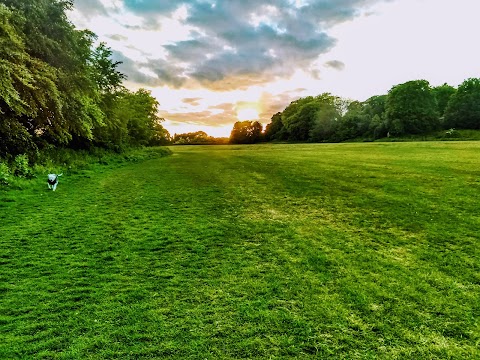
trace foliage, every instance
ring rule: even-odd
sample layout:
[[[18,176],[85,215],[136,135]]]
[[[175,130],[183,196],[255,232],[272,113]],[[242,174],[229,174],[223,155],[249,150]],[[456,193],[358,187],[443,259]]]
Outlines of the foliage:
[[[436,131],[447,130],[454,127],[460,129],[480,129],[480,79],[469,79],[464,82],[458,91],[453,87],[447,84],[432,88],[426,80],[411,81],[394,86],[387,95],[373,96],[363,102],[345,99],[325,93],[315,97],[310,96],[293,101],[282,111],[272,116],[271,123],[267,124],[264,136],[266,141],[286,140],[290,141],[335,142],[350,140],[359,140],[370,141],[386,137],[397,140],[402,137],[409,138],[420,134],[424,140],[430,134],[437,139]],[[441,139],[453,137],[442,132]]]
[[[175,134],[171,142],[176,145],[204,145],[208,144],[210,145],[219,144],[223,144],[228,142],[221,138],[217,138],[209,136],[208,134],[203,131],[198,131],[194,132],[178,134]]]
[[[347,102],[340,98],[332,95],[329,93],[325,93],[315,98],[315,104],[317,104],[318,108],[316,112],[314,122],[309,132],[309,140],[318,142],[325,141],[338,140],[336,137],[337,132],[340,125],[340,121],[342,117],[342,113]],[[300,114],[301,114],[307,109],[303,108]]]
[[[122,83],[126,76],[118,71],[117,67],[122,63],[118,61],[116,62],[111,61],[112,55],[112,50],[106,46],[106,44],[102,42],[93,50],[89,59],[88,60],[90,66],[91,76],[101,94],[110,94],[122,89],[123,88]]]
[[[398,135],[409,134],[420,134],[435,130],[439,127],[439,119],[437,111],[437,105],[433,92],[427,80],[416,80],[394,86],[389,92],[386,102],[386,115],[388,131],[393,134]]]
[[[15,176],[25,178],[29,178],[33,177],[32,169],[30,168],[29,163],[28,155],[24,154],[22,155],[17,155],[14,160],[13,165],[13,172]]]
[[[432,90],[436,100],[437,104],[437,111],[441,119],[443,120],[447,106],[452,96],[456,93],[456,89],[446,83],[443,84],[443,85],[435,87]]]
[[[149,145],[155,137],[161,137],[163,128],[159,126],[163,119],[159,118],[157,114],[159,103],[154,97],[152,97],[150,92],[144,89],[140,89],[135,92],[124,91],[120,93],[116,115],[126,126],[130,145],[138,146],[139,145]]]
[[[266,127],[264,135],[266,141],[281,140],[287,140],[288,134],[283,124],[282,119],[282,113],[278,112],[272,116],[271,121]]]
[[[387,95],[378,95],[371,97],[362,103],[362,113],[365,117],[366,125],[365,133],[364,135],[372,139],[377,139],[383,137],[387,135],[387,124],[386,119],[385,110]]]
[[[3,162],[0,161],[0,185],[7,185],[9,184],[10,176],[11,176],[9,167],[7,163]]]
[[[367,117],[364,113],[363,104],[357,101],[352,101],[348,106],[346,114],[342,117],[339,118],[336,133],[336,140],[341,141],[357,138],[367,133],[369,125]]]
[[[476,78],[471,78],[464,81],[458,88],[455,94],[452,95],[445,111],[445,122],[446,126],[462,129],[480,129],[480,79]]]
[[[311,96],[294,101],[281,113],[281,121],[284,126],[286,132],[289,140],[296,141],[321,141],[326,139],[334,132],[341,114],[343,104],[340,98],[333,96],[329,93],[325,93],[314,97]]]
[[[316,114],[320,107],[320,104],[312,97],[307,97],[291,102],[289,106],[284,111],[282,115],[282,121],[288,134],[289,140],[298,141],[304,141],[308,140],[310,130],[314,123],[316,118]]]
[[[239,121],[234,124],[230,137],[230,143],[235,144],[252,144],[258,142],[262,139],[262,132],[263,126],[257,121]]]
[[[290,140],[299,141],[307,141],[310,136],[310,132],[313,126],[319,124],[316,124],[321,105],[317,102],[313,100],[301,106],[295,114],[289,117],[284,120],[286,128],[288,132]]]
[[[93,47],[96,36],[88,30],[77,30],[67,18],[66,13],[73,5],[71,0],[0,0],[0,139],[0,157],[9,160],[20,154],[27,154],[32,161],[39,148],[51,146],[84,149],[100,146],[120,151],[130,146],[156,145],[168,142],[169,134],[161,125],[162,119],[157,118],[158,102],[143,88],[132,94],[123,88],[122,82],[126,76],[117,70],[120,63],[112,60],[112,51],[103,43]]]

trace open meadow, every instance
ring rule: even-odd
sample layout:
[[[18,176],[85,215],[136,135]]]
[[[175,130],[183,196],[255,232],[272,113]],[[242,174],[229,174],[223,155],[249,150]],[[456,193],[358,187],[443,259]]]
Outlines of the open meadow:
[[[175,146],[171,156],[118,166],[102,165],[74,174],[64,174],[55,193],[47,190],[46,177],[33,179],[24,190],[0,190],[0,359],[166,359],[480,359],[480,142],[419,142],[415,143],[273,144],[234,146]]]

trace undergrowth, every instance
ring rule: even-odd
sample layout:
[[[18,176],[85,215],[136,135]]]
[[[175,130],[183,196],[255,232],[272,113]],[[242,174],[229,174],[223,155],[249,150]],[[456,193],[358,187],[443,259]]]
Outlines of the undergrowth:
[[[35,157],[35,163],[26,154],[18,155],[10,161],[0,159],[0,186],[12,188],[23,188],[29,185],[29,180],[52,173],[58,174],[62,173],[70,175],[98,166],[115,167],[130,162],[136,162],[166,156],[171,154],[171,150],[165,147],[156,147],[136,148],[130,149],[120,153],[100,148],[93,148],[89,150],[76,150],[64,148],[57,148],[51,147],[40,151]]]

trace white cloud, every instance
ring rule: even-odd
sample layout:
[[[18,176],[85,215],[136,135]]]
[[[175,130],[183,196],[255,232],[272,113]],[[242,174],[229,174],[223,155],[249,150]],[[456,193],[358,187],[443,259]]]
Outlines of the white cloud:
[[[75,0],[76,9],[70,15],[77,26],[91,29],[114,50],[115,60],[125,61],[120,70],[128,75],[128,85],[135,89],[141,86],[151,89],[161,104],[162,113],[177,130],[182,122],[194,129],[196,123],[208,132],[208,125],[232,123],[236,120],[234,107],[241,102],[258,104],[261,119],[265,124],[275,112],[283,109],[295,98],[329,92],[344,97],[363,100],[373,95],[386,93],[393,85],[416,79],[426,79],[436,86],[445,82],[456,85],[469,77],[478,77],[480,72],[480,53],[476,46],[480,25],[476,18],[480,12],[480,3],[476,0],[311,0],[273,0],[262,2],[254,0],[219,0],[215,2],[186,0],[175,2],[151,0]],[[220,127],[211,127],[218,133]]]

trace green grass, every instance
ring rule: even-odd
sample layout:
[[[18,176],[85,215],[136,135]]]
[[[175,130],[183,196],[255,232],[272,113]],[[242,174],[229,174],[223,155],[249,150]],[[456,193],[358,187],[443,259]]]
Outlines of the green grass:
[[[480,256],[478,231],[480,227],[480,142],[427,142],[423,143],[396,143],[172,147],[173,155],[119,166],[107,165],[62,177],[56,192],[48,191],[44,178],[33,179],[25,189],[0,192],[0,358],[71,359],[140,359],[144,358],[203,359],[480,359]]]

